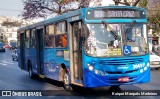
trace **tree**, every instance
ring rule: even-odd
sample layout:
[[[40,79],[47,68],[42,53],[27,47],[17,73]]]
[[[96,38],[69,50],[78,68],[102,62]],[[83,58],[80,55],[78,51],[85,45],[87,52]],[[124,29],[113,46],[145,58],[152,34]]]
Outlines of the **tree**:
[[[147,9],[147,0],[142,0],[139,2],[139,6]]]
[[[148,13],[148,19],[149,29],[153,29],[153,35],[155,35],[159,34],[160,28],[160,16],[159,18],[160,14],[160,0],[151,0],[153,1],[149,0],[141,0],[141,2],[139,4],[140,6],[146,8]]]
[[[59,15],[79,8],[88,7],[89,3],[90,2],[97,1],[95,0],[24,0],[24,10],[22,15],[24,18],[25,19],[41,17],[45,17],[49,15],[54,14]],[[132,0],[113,0],[117,6],[117,4],[122,4],[130,6],[133,5],[131,6],[136,6],[140,0],[134,0],[136,2],[131,2]]]
[[[139,0],[113,0],[115,3],[115,5],[121,4],[129,6],[135,6],[141,1]]]
[[[151,27],[149,27],[153,29],[153,33],[156,35],[160,33],[160,16],[159,18],[160,14],[160,6],[157,6],[157,5],[153,8],[148,9],[149,17],[148,16],[149,25],[150,23]]]
[[[24,18],[25,19],[34,18],[41,17],[45,17],[51,14],[55,13],[59,15],[59,14],[66,13],[66,12],[74,10],[78,8],[79,7],[74,6],[73,4],[77,3],[76,1],[78,0],[24,0],[24,10],[22,15]]]

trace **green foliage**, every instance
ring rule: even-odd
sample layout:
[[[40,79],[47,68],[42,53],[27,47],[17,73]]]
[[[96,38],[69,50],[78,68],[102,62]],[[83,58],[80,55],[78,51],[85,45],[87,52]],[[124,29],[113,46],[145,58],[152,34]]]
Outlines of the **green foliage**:
[[[22,14],[23,18],[25,19],[29,19],[41,17],[46,17],[53,14],[59,15],[64,13],[68,13],[67,12],[75,10],[80,8],[87,7],[89,6],[89,2],[93,1],[94,0],[25,0],[23,1],[24,3],[24,10]],[[137,6],[137,4],[142,0],[134,0],[134,2],[131,2],[131,0],[113,0],[117,5],[120,4],[126,5],[129,6]],[[77,2],[76,5],[78,6],[73,6],[75,2],[76,1]]]
[[[160,14],[160,7],[159,3],[160,5],[160,0],[154,0],[153,4],[151,4],[149,4],[148,0],[141,0],[139,4],[139,6],[147,9],[148,13],[148,25],[149,23],[148,29],[153,29],[153,36],[155,32],[155,34],[156,34],[160,32],[160,16],[159,18]],[[153,5],[151,6],[156,5],[153,7],[150,6]]]
[[[142,0],[139,2],[139,6],[145,8],[147,8],[147,0]]]

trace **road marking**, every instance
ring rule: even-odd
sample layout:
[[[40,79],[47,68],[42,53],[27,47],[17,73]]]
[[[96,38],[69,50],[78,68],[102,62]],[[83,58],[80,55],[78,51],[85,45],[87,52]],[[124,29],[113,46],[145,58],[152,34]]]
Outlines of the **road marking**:
[[[0,63],[0,65],[6,65],[8,64]]]
[[[0,62],[8,64],[15,64],[15,62],[10,61],[6,62],[8,61],[0,61]]]
[[[0,61],[0,65],[2,65],[6,66],[10,64],[10,65],[15,64],[18,62],[7,61],[9,62],[5,61]]]

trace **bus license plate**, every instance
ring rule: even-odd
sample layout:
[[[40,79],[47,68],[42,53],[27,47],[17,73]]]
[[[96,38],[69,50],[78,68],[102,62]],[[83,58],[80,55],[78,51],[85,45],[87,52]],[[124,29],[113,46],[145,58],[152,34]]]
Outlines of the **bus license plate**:
[[[129,77],[124,77],[122,78],[118,78],[118,81],[121,82],[128,82],[129,81]]]

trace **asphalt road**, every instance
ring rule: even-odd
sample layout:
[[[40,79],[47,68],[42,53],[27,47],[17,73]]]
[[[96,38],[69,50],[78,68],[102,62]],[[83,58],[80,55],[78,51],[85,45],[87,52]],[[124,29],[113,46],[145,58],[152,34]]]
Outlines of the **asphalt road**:
[[[107,87],[99,88],[89,89],[78,87],[74,87],[75,89],[76,90],[72,92],[68,92],[63,89],[62,84],[52,80],[46,79],[48,80],[34,79],[34,80],[29,78],[28,73],[28,72],[21,70],[18,68],[18,64],[16,61],[12,61],[11,55],[11,51],[7,49],[5,53],[1,52],[0,53],[0,90],[34,90],[52,90],[55,96],[35,97],[29,97],[29,99],[42,99],[46,98],[50,99],[57,98],[63,99],[61,98],[70,99],[78,99],[92,98],[105,99],[126,99],[130,98],[137,99],[159,99],[160,97],[160,96],[131,96],[133,95],[127,96],[121,96],[111,95],[112,93],[110,92],[114,91],[118,91],[119,94],[122,94],[124,90],[130,91],[131,90],[139,90],[143,92],[143,91],[148,90],[153,90],[160,90],[160,75],[160,70],[151,70],[151,82],[146,84],[141,84],[130,85],[120,86],[120,88],[116,89],[111,88]],[[15,97],[0,97],[0,98],[7,99],[9,98],[14,99],[20,98],[21,99],[22,97],[18,97],[14,96]],[[24,97],[23,98],[24,99],[28,99],[28,97]],[[159,91],[159,95],[160,93],[160,91]]]

